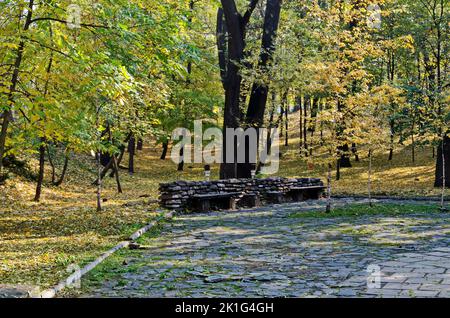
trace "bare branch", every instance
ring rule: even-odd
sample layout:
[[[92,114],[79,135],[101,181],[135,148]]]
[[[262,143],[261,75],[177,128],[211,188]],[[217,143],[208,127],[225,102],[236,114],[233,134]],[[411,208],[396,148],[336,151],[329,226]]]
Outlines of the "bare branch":
[[[248,23],[252,14],[255,9],[257,4],[258,4],[259,0],[251,0],[249,4],[249,6],[242,19],[242,22],[244,26]]]
[[[43,17],[39,18],[31,19],[30,24],[33,23],[40,21],[51,21],[67,24],[67,21],[58,18],[47,17]],[[88,27],[99,28],[109,29],[110,27],[106,25],[100,25],[92,24],[80,23],[80,26],[84,27]]]

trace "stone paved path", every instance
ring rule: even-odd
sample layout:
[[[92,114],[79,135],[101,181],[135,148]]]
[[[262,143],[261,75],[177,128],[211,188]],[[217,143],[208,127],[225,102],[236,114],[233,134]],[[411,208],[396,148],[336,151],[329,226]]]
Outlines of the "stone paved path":
[[[130,252],[126,265],[134,270],[121,270],[99,286],[88,290],[84,296],[105,297],[353,297],[450,297],[450,214],[434,213],[411,214],[393,217],[381,216],[338,217],[330,218],[294,218],[289,216],[295,212],[323,207],[324,201],[310,201],[266,207],[251,211],[227,212],[178,216],[173,223],[166,225],[160,236],[145,243],[150,245],[149,249]],[[340,199],[335,201],[335,206],[353,203],[352,199]]]

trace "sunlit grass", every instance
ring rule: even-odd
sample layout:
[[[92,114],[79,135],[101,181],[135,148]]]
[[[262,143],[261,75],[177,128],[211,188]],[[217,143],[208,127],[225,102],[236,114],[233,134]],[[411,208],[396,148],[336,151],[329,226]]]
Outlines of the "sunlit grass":
[[[439,213],[440,211],[438,205],[422,204],[375,204],[371,206],[367,203],[362,204],[350,204],[344,207],[339,207],[333,208],[331,212],[327,213],[324,211],[316,211],[296,212],[288,216],[294,218],[325,218],[344,217],[375,216],[402,216],[414,214]]]

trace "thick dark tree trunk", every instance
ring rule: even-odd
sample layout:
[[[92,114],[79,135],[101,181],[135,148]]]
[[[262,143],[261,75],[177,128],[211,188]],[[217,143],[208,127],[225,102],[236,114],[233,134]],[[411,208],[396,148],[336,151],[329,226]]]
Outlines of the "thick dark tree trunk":
[[[445,187],[450,188],[450,138],[445,136],[444,140],[444,144],[441,142],[437,149],[436,164],[435,174],[435,178],[434,187],[442,187],[444,178],[445,175]],[[443,173],[444,171],[445,169],[445,173]]]
[[[302,154],[303,142],[303,115],[302,117],[303,112],[302,111],[301,98],[299,95],[296,99],[298,105],[299,113],[299,146],[300,154]]]
[[[110,162],[112,158],[112,157],[109,153],[105,152],[106,153],[102,152],[100,154],[100,162],[103,167],[109,166],[108,165]]]
[[[308,126],[307,119],[307,110],[309,106],[310,108],[310,98],[309,96],[305,96],[304,98],[303,113],[303,147],[307,156],[308,152],[307,135]]]
[[[0,134],[0,174],[1,176],[3,165],[3,159],[5,151],[6,138],[7,134],[8,127],[12,116],[12,112],[10,111],[4,111],[1,117],[3,119]]]
[[[125,149],[126,147],[122,145],[120,148],[120,153],[117,159],[117,163],[119,167],[120,170],[121,166],[120,165],[123,159],[124,153],[125,153]],[[115,173],[115,169],[112,169],[111,173],[110,173],[109,177],[114,177]]]
[[[352,167],[350,160],[349,153],[348,155],[349,149],[349,148],[348,144],[346,144],[340,147],[339,148],[342,153],[340,160],[340,167]]]
[[[98,177],[93,183],[93,185],[98,185],[100,182],[106,175],[109,170],[112,169],[114,170],[114,173],[110,176],[113,177],[115,172],[113,164],[113,160],[111,157],[109,161],[100,171]],[[100,159],[99,158],[98,163],[102,166],[103,166],[100,161]]]
[[[123,192],[120,181],[119,170],[119,166],[116,154],[113,153],[111,156],[112,157],[111,162],[112,160],[112,165],[114,170],[114,174],[117,185],[117,189],[118,193],[122,193]],[[110,127],[108,126],[109,143],[112,145],[114,141],[112,137],[112,132]],[[127,138],[128,138],[128,142],[131,138],[133,138],[132,134],[130,133]]]
[[[160,157],[161,160],[165,160],[166,158],[166,157],[168,150],[168,142],[163,142],[162,146],[163,148],[162,153]]]
[[[137,150],[139,151],[143,150],[143,141],[140,137],[137,142]]]
[[[389,155],[388,159],[390,162],[393,158],[394,138],[394,122],[392,119],[390,122],[390,142]]]
[[[349,148],[348,144],[344,144],[344,145],[338,147],[338,151],[340,154],[340,158],[338,159],[337,166],[337,174],[336,179],[339,180],[340,178],[340,168],[343,167],[351,167],[350,159],[349,154]],[[344,130],[344,125],[340,124],[338,127],[338,131],[337,132],[338,136],[342,135]],[[337,106],[339,111],[343,111],[344,107],[341,101],[341,100],[338,99],[338,104]]]
[[[279,137],[282,138],[283,138],[284,134],[284,116],[285,110],[284,105],[282,102],[280,106],[280,110],[279,117],[277,122],[277,126],[280,130]]]
[[[183,171],[184,169],[184,147],[183,145],[180,149],[179,155],[181,160],[180,161],[177,167],[177,171]]]
[[[96,194],[97,212],[100,212],[102,209],[101,197],[102,183],[102,179],[104,175],[102,177],[102,172],[106,174],[106,172],[103,168],[103,171],[102,170],[101,159],[101,154],[99,151],[97,154],[97,179],[94,184],[98,187],[96,189]],[[98,115],[97,116],[97,127],[99,126],[98,121]],[[112,159],[111,161],[111,166],[112,164]],[[97,115],[98,113],[98,111],[97,110]]]
[[[46,153],[45,139],[41,137],[41,143],[42,143],[39,149],[39,170],[37,184],[34,200],[35,202],[39,202],[41,194],[45,168],[45,151]]]
[[[219,55],[219,61],[222,81],[225,92],[224,119],[223,126],[223,145],[222,152],[223,156],[220,171],[220,179],[236,178],[236,161],[232,162],[226,162],[226,153],[231,150],[227,148],[226,137],[226,128],[235,128],[239,127],[239,118],[241,117],[239,104],[240,98],[240,91],[242,79],[239,73],[239,68],[238,64],[242,60],[245,43],[245,26],[238,12],[234,1],[222,0],[222,8],[218,9],[217,20],[217,43]]]
[[[340,180],[340,175],[341,177],[340,171],[340,167],[341,159],[339,159],[337,160],[336,169],[336,180]]]
[[[224,141],[222,151],[224,158],[220,171],[220,177],[224,179],[238,177],[249,177],[253,165],[249,162],[256,158],[249,158],[249,150],[244,148],[246,163],[236,164],[236,155],[233,162],[225,162],[226,154],[230,151],[226,145],[226,128],[236,128],[242,126],[241,120],[243,117],[240,108],[242,79],[240,73],[240,64],[244,56],[246,27],[253,12],[259,0],[251,0],[244,15],[239,14],[234,0],[222,0],[222,9],[219,9],[217,22],[217,42],[219,50],[219,60],[222,80],[225,91],[224,130]],[[265,69],[268,65],[274,50],[274,39],[278,26],[281,4],[280,0],[267,0],[261,51],[258,65],[261,69]],[[263,123],[268,91],[268,87],[263,84],[253,84],[249,104],[245,118],[246,122],[245,127],[261,128]],[[225,40],[224,34],[228,34],[228,44]],[[234,153],[238,151],[235,146]],[[224,52],[229,53],[226,57]],[[223,23],[224,17],[226,23]]]
[[[288,93],[286,92],[283,97],[283,101],[285,110],[285,146],[287,147],[289,143],[289,125],[288,116],[289,108],[287,99],[287,95]]]
[[[134,174],[134,158],[136,147],[136,141],[134,137],[132,136],[129,141],[128,144],[129,163],[128,164],[128,171],[130,175]]]

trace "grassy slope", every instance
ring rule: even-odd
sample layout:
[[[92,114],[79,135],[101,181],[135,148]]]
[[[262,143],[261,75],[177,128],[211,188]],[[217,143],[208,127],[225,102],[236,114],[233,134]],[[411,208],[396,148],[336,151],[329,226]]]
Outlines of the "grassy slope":
[[[439,196],[442,190],[433,188],[435,167],[435,160],[432,156],[432,147],[415,147],[415,162],[412,162],[412,149],[409,139],[402,145],[395,143],[393,161],[388,161],[388,151],[376,151],[373,157],[372,168],[372,192],[376,195],[392,195],[413,197],[418,196]],[[289,147],[281,146],[280,150],[283,154],[280,165],[280,176],[315,176],[326,180],[326,173],[325,168],[317,166],[308,166],[303,159],[299,159],[299,132],[298,113],[291,113],[289,117]],[[335,182],[335,167],[333,167],[333,176],[332,185],[334,194],[367,195],[368,161],[367,156],[361,155],[360,161],[356,162],[351,157],[352,168],[341,168],[341,180]],[[450,196],[450,189],[445,193]],[[284,145],[284,140],[279,141]]]
[[[6,185],[0,187],[0,283],[25,283],[46,286],[53,284],[66,275],[65,268],[70,263],[85,263],[122,239],[155,216],[156,204],[150,202],[157,198],[158,183],[181,179],[194,180],[203,178],[202,164],[186,164],[185,172],[176,172],[176,166],[169,160],[159,161],[160,149],[152,146],[139,153],[136,164],[136,173],[133,177],[122,171],[123,194],[116,194],[114,179],[106,178],[104,196],[108,201],[104,203],[104,211],[100,213],[95,212],[95,188],[91,184],[95,174],[92,159],[80,157],[72,161],[66,182],[59,188],[45,186],[42,203],[31,203],[35,184],[18,177],[8,180]],[[373,190],[375,194],[387,194],[413,196],[420,195],[437,195],[440,191],[433,188],[434,164],[430,149],[417,150],[417,159],[415,163],[411,162],[410,147],[396,149],[393,161],[387,162],[387,153],[377,155],[374,161],[374,175]],[[325,172],[321,167],[309,167],[297,156],[298,140],[293,132],[290,147],[281,149],[283,156],[281,160],[279,176],[315,176],[324,178]],[[367,168],[367,160],[362,160],[351,168],[342,170],[342,180],[333,183],[333,192],[341,194],[366,194]],[[218,178],[218,165],[213,165],[212,170],[212,178]],[[297,129],[293,121],[292,126],[293,131]]]

